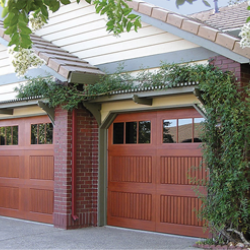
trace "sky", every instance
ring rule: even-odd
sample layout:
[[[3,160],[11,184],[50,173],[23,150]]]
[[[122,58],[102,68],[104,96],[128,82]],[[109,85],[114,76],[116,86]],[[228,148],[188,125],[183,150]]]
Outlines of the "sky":
[[[175,4],[175,0],[147,0],[145,1],[153,4],[164,8],[178,13],[185,14],[190,14],[202,11],[212,9],[210,8],[214,8],[214,1],[212,0],[207,0],[211,6],[212,7],[209,7],[205,6],[202,2],[202,0],[197,0],[192,4],[188,4],[190,3],[186,2],[182,5],[177,8]],[[229,5],[228,4],[229,0],[218,0],[218,6],[220,7]]]

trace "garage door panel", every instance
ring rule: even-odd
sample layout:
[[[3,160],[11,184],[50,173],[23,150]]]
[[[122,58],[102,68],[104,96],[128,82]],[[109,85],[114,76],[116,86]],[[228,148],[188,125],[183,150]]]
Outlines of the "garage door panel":
[[[54,166],[54,155],[53,144],[31,144],[31,124],[50,123],[49,118],[45,116],[25,118],[0,121],[0,127],[5,126],[18,125],[18,145],[0,145],[0,215],[10,216],[18,218],[32,220],[49,223],[52,223],[53,219],[53,214]]]
[[[196,183],[195,181],[207,178],[207,174],[203,165],[202,160],[201,144],[194,141],[199,141],[199,132],[195,127],[201,126],[196,122],[201,120],[200,115],[195,109],[190,109],[151,112],[134,114],[118,115],[114,122],[119,122],[121,127],[123,123],[125,128],[119,132],[112,124],[109,129],[108,162],[108,224],[118,226],[176,234],[199,237],[206,237],[202,230],[203,222],[198,220],[196,211],[200,210],[201,202],[194,190]],[[132,122],[135,124],[144,121],[151,121],[151,138],[150,143],[144,144],[139,143],[138,138],[130,145],[126,140],[126,131],[127,122]],[[114,140],[113,136],[117,135],[120,139],[122,131],[124,140]],[[145,220],[151,214],[151,224],[145,224]],[[206,194],[205,188],[199,187],[201,193]],[[168,134],[172,136],[170,141]]]
[[[20,159],[20,156],[18,155],[6,155],[4,156],[0,156],[0,177],[13,178],[19,178]]]
[[[138,156],[114,156],[110,157],[110,166],[109,171],[110,177],[110,181],[126,182],[143,183],[152,183],[152,156],[140,156],[136,155]]]
[[[163,184],[161,185],[157,185],[157,193],[160,194],[173,195],[192,196],[196,196],[194,189],[197,186],[191,185],[183,185],[169,184],[165,185]]]
[[[137,220],[125,218],[112,217],[108,217],[108,222],[107,220],[108,225],[116,226],[121,227],[131,228],[136,229],[141,229],[151,231],[155,231],[155,223],[150,221],[145,221],[141,220],[139,224]]]
[[[31,188],[29,191],[29,198],[30,196],[29,203],[29,210],[33,212],[44,213],[48,214],[52,214],[53,213],[53,209],[54,197],[53,190],[43,189],[39,189]]]
[[[195,181],[200,180],[205,178],[206,176],[205,168],[201,168],[199,167],[202,163],[202,157],[200,156],[161,156],[159,157],[160,163],[159,162],[160,168],[160,175],[159,179],[161,184],[168,184],[189,185],[193,185]]]
[[[134,190],[137,190],[141,192],[142,193],[146,193],[150,192],[151,193],[155,193],[156,191],[154,185],[153,185],[150,183],[128,183],[114,182],[110,182],[109,185],[109,190],[114,191],[112,190],[116,190],[120,192],[126,191],[130,192],[134,192]]]
[[[42,213],[38,213],[30,211],[28,212],[30,213],[25,213],[25,219],[27,220],[38,221],[44,223],[51,223],[53,220],[53,215],[49,214]],[[39,220],[36,219],[39,218]]]
[[[196,197],[189,197],[174,195],[160,195],[159,206],[160,209],[159,214],[160,214],[159,218],[159,222],[162,223],[167,223],[183,225],[196,226],[203,226],[203,225],[202,221],[197,218],[196,210],[197,211],[198,211],[201,205],[201,200]]]
[[[207,238],[208,236],[208,231],[203,232],[203,227],[189,226],[172,224],[170,223],[158,223],[156,226],[156,231],[159,232],[173,234],[188,236],[192,237]]]
[[[119,217],[132,219],[139,220],[144,220],[151,221],[152,219],[152,194],[148,193],[128,192],[124,192],[112,191],[109,193],[110,197],[110,206],[111,204],[110,215],[113,217]]]
[[[1,196],[0,203],[0,207],[3,208],[19,209],[19,189],[18,187],[4,186],[0,186],[0,198]]]
[[[43,155],[33,155],[29,157],[29,178],[32,179],[49,180],[53,180],[54,178],[54,158],[53,156]]]

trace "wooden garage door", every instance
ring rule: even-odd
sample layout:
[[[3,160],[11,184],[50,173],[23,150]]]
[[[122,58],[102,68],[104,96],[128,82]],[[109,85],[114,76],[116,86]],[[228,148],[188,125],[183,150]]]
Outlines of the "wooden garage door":
[[[53,127],[47,116],[42,116],[30,118],[16,119],[0,121],[0,215],[48,223],[52,223],[53,211],[53,198],[54,160],[53,137]]]
[[[201,202],[193,190],[194,186],[188,177],[205,178],[205,172],[204,168],[197,170],[191,167],[198,167],[202,160],[199,136],[201,129],[200,123],[203,119],[199,113],[194,109],[188,109],[124,114],[117,117],[109,128],[108,149],[108,225],[112,225],[117,226],[175,234],[198,237],[206,237],[207,233],[204,234],[202,221],[198,220],[195,210],[199,210]]]

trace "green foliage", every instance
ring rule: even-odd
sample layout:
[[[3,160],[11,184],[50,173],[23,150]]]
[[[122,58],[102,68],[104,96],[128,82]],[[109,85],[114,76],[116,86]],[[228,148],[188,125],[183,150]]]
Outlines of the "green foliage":
[[[206,81],[209,75],[206,71],[211,70],[211,65],[182,65],[181,67],[176,64],[162,64],[159,70],[153,72],[146,70],[142,70],[134,77],[127,73],[122,73],[123,69],[123,66],[118,67],[117,72],[114,74],[102,76],[97,83],[89,85],[73,84],[66,85],[54,82],[51,78],[28,78],[28,84],[22,85],[14,90],[18,92],[18,98],[21,98],[33,96],[41,96],[49,100],[49,105],[52,107],[63,104],[65,109],[70,110],[77,107],[80,102],[95,98],[102,95],[108,95],[113,91],[125,90],[129,89],[160,86],[162,89],[172,87],[179,83],[188,82]]]
[[[106,14],[108,19],[107,26],[107,31],[112,32],[116,35],[122,33],[125,29],[128,33],[130,31],[133,26],[136,32],[139,27],[141,27],[140,16],[133,14],[131,14],[132,10],[125,1],[121,0],[94,0],[93,2],[94,6],[95,4],[96,12],[102,15]]]
[[[6,28],[5,34],[9,35],[11,39],[8,46],[15,45],[15,50],[17,51],[21,48],[31,48],[32,42],[30,38],[31,30],[28,26],[29,19],[29,15],[33,10],[35,18],[39,14],[44,22],[47,23],[49,16],[49,10],[55,12],[60,9],[60,5],[67,5],[72,2],[69,0],[17,0],[0,0],[0,2],[3,8],[2,17],[4,17],[4,28]],[[129,32],[133,27],[135,31],[141,26],[140,17],[134,14],[131,14],[132,8],[129,7],[126,1],[120,0],[84,0],[90,4],[95,4],[96,12],[102,15],[106,14],[108,19],[107,26],[107,30],[117,35],[125,31]],[[77,0],[78,4],[81,0]]]
[[[29,13],[34,12],[35,18],[39,13],[44,23],[47,23],[49,16],[49,10],[55,12],[60,9],[60,5],[67,5],[71,3],[71,0],[8,0],[0,0],[0,4],[3,6],[2,17],[4,17],[4,28],[6,28],[5,34],[9,34],[10,38],[9,46],[16,45],[15,50],[17,51],[21,48],[31,48],[32,42],[30,38],[31,30],[28,26],[29,18]],[[112,32],[117,35],[125,31],[129,32],[133,28],[136,32],[141,26],[140,16],[132,13],[132,9],[125,3],[132,0],[84,0],[90,4],[94,4],[97,14],[106,15],[108,20],[106,25],[107,31]],[[196,0],[176,0],[177,7],[187,2],[191,4]],[[209,3],[206,0],[202,0],[205,5],[209,7]],[[79,4],[80,0],[75,1]]]
[[[231,72],[223,72],[210,64],[204,65],[187,64],[183,65],[171,64],[162,64],[161,68],[156,72],[151,72],[146,70],[142,71],[134,77],[125,73],[121,73],[122,67],[115,74],[102,77],[99,82],[93,85],[78,85],[74,84],[68,85],[57,84],[49,78],[30,79],[28,85],[23,85],[17,90],[19,98],[39,95],[49,99],[49,105],[53,107],[63,104],[66,109],[72,109],[77,107],[80,102],[102,95],[108,95],[111,91],[116,90],[157,86],[174,87],[177,83],[192,82],[199,82],[199,90],[204,103],[204,107],[207,118],[204,123],[204,157],[208,173],[210,178],[198,183],[202,183],[206,186],[207,192],[207,196],[201,196],[203,203],[200,213],[202,219],[210,223],[208,226],[217,234],[223,235],[215,241],[219,244],[228,241],[237,241],[241,238],[240,233],[243,233],[243,237],[249,238],[250,232],[250,165],[249,161],[250,157],[250,101],[249,90],[240,86]]]
[[[204,156],[207,167],[209,171],[209,180],[206,185],[207,191],[207,196],[203,198],[203,208],[201,211],[202,218],[209,222],[209,226],[217,232],[222,232],[226,240],[231,238],[236,239],[240,236],[234,233],[229,233],[228,229],[233,229],[243,233],[245,237],[249,237],[250,221],[250,204],[249,200],[250,196],[249,192],[250,182],[249,156],[250,136],[250,109],[249,94],[247,89],[239,87],[232,74],[228,72],[224,73],[215,68],[210,74],[209,81],[200,83],[199,87],[203,92],[202,97],[205,102],[204,108],[205,108],[207,117],[205,124],[204,142],[206,141],[204,148]]]

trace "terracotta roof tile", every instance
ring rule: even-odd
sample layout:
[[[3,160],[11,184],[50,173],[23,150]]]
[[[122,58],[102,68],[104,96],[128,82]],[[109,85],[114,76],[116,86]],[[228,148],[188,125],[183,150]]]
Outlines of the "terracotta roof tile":
[[[79,73],[91,75],[100,75],[105,74],[101,70],[85,61],[80,59],[76,56],[73,55],[48,41],[47,41],[40,37],[33,34],[32,33],[31,38],[33,42],[33,48],[35,52],[40,58],[44,59],[48,67],[49,67],[67,79],[69,78],[71,73]],[[0,37],[4,38],[5,40],[9,41],[9,36],[4,34],[3,24],[0,20]]]

